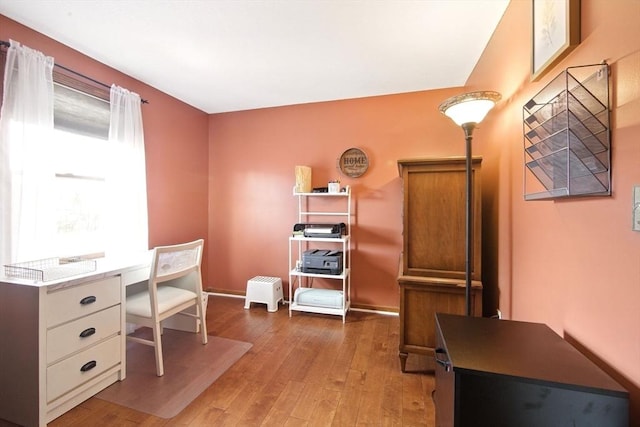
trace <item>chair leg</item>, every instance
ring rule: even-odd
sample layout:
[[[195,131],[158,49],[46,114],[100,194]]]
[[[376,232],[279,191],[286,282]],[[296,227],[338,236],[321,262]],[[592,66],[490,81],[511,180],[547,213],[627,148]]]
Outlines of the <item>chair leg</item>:
[[[198,318],[200,322],[200,326],[202,337],[202,345],[207,344],[208,340],[206,322],[206,315],[204,311],[204,302],[203,297],[204,296],[200,295],[198,303],[197,310]]]
[[[162,328],[159,322],[156,322],[153,328],[154,345],[155,353],[156,366],[157,376],[163,376],[164,372],[163,366],[162,345]]]

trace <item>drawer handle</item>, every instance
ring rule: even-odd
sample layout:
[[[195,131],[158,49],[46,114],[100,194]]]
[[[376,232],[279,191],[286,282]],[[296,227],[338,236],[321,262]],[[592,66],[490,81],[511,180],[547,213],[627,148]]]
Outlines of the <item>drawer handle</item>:
[[[435,350],[435,354],[434,358],[436,362],[437,363],[444,367],[446,373],[451,371],[451,365],[449,360],[444,360],[438,357],[441,354],[445,355],[446,358],[446,351],[442,348],[436,348]]]
[[[87,305],[95,302],[96,301],[96,297],[94,296],[88,296],[83,298],[82,298],[80,302],[81,305]]]
[[[82,331],[79,336],[82,338],[85,338],[95,334],[96,330],[95,328],[91,327]]]
[[[97,366],[97,362],[94,360],[92,360],[83,365],[80,369],[82,372],[86,372],[96,367]]]

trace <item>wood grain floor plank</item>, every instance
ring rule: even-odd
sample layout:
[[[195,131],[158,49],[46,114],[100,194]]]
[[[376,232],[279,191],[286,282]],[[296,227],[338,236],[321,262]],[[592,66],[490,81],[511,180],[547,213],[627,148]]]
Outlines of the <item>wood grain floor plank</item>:
[[[313,414],[321,399],[321,394],[324,389],[320,383],[304,383],[304,386],[296,401],[293,409],[291,413],[291,417],[308,421],[312,419]]]
[[[385,338],[386,342],[385,348],[386,352],[385,356],[380,358],[384,368],[384,374],[385,380],[382,388],[383,392],[382,407],[382,425],[393,426],[398,425],[402,425],[403,403],[403,391],[402,387],[403,383],[402,378],[404,374],[400,371],[400,365],[396,350],[399,342],[398,330],[399,325],[394,321],[398,319],[393,317],[392,321],[388,322],[389,326],[388,332]]]
[[[197,416],[187,425],[191,427],[200,426],[211,426],[219,424],[219,420],[222,416],[224,414],[224,410],[214,407],[206,407],[203,411],[199,412]]]
[[[338,426],[355,426],[361,408],[361,404],[364,394],[361,388],[345,387],[344,392],[342,393],[340,401],[337,407],[333,422],[332,424]]]
[[[334,363],[331,369],[327,370],[327,375],[325,381],[326,387],[340,392],[345,386],[350,377],[352,360],[356,351],[359,334],[362,329],[362,322],[355,319],[350,319],[348,323],[349,327],[345,327],[344,331],[340,338],[340,343]]]
[[[309,426],[309,422],[308,421],[299,419],[294,417],[290,417],[283,426],[286,427],[305,427]]]
[[[287,384],[276,381],[270,381],[272,382],[265,383],[257,392],[255,397],[245,412],[240,422],[245,425],[261,425],[268,415],[279,396],[285,388]]]
[[[334,390],[323,388],[320,393],[321,397],[311,416],[310,423],[311,426],[328,426],[333,425],[333,422],[338,405],[343,394]]]
[[[426,419],[425,398],[422,392],[422,386],[420,376],[415,374],[406,374],[403,378],[402,388],[403,390],[403,410],[402,415],[403,423],[410,425],[424,425]]]
[[[264,426],[282,426],[288,423],[291,417],[292,412],[298,397],[304,388],[304,382],[288,381],[274,402],[269,412],[261,425]]]
[[[380,421],[383,417],[382,403],[383,403],[384,394],[382,389],[377,389],[373,390],[364,390],[362,393],[362,397],[360,406],[358,410],[357,425],[379,425]]]

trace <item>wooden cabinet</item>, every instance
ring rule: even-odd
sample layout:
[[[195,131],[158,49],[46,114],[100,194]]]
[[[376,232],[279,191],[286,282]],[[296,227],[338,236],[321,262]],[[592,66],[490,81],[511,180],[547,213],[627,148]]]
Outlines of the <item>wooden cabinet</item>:
[[[435,346],[435,327],[434,316],[436,312],[464,314],[465,310],[466,210],[466,162],[464,157],[416,159],[399,160],[398,165],[403,184],[403,251],[400,263],[398,282],[400,290],[400,321],[399,354],[402,372],[405,370],[408,353],[433,355]],[[482,308],[481,255],[481,215],[480,158],[474,158],[472,163],[473,207],[474,215],[473,219],[472,308],[472,315],[481,315]]]
[[[436,316],[437,340],[434,402],[436,411],[436,427],[497,426],[529,426],[533,427],[562,426],[629,426],[629,394],[622,386],[544,324],[442,314]]]

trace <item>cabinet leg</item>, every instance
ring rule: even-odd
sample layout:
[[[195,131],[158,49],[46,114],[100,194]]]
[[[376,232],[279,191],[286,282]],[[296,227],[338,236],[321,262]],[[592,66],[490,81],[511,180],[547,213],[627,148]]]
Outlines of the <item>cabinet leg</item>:
[[[406,370],[406,362],[408,357],[408,353],[399,352],[399,356],[401,368],[401,372],[403,372],[403,374]]]

